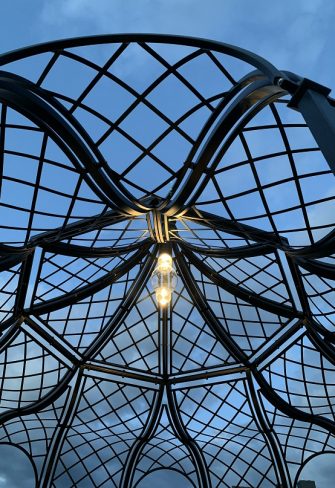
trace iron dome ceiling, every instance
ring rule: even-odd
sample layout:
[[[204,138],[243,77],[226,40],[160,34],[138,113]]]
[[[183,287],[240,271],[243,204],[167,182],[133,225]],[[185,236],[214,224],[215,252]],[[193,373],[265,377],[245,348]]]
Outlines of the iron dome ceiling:
[[[287,107],[293,93],[304,84],[299,77],[278,70],[260,57],[234,47],[201,39],[142,34],[106,36],[63,40],[0,55],[1,147],[0,265],[1,269],[1,441],[24,448],[34,466],[37,487],[144,487],[147,473],[167,468],[185,475],[193,487],[294,487],[303,464],[316,453],[334,451],[334,200],[334,176],[328,163],[299,111],[299,100]],[[179,276],[171,307],[159,310],[149,281],[161,248],[170,250]]]

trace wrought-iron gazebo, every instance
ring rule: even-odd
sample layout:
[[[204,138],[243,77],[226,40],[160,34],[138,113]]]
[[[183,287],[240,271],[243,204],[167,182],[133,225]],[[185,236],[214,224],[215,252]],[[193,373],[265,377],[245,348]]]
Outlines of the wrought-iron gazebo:
[[[1,55],[0,89],[1,219],[0,223],[1,277],[1,444],[18,446],[31,459],[38,487],[144,487],[149,475],[164,469],[183,475],[193,487],[295,487],[303,467],[312,457],[335,449],[334,398],[335,393],[334,297],[334,210],[335,130],[334,103],[326,87],[275,67],[257,55],[226,44],[187,37],[146,34],[125,34],[71,39],[42,44]],[[150,280],[160,254],[170,254],[179,279],[168,306],[158,304]]]

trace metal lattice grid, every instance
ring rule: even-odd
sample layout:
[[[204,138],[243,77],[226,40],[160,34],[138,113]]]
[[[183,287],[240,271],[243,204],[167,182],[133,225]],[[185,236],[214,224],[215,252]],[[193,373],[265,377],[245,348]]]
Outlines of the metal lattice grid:
[[[147,475],[165,469],[181,474],[193,487],[294,487],[304,464],[319,452],[334,452],[334,364],[334,160],[333,151],[334,103],[325,87],[276,68],[262,58],[236,47],[205,40],[172,36],[131,34],[63,40],[0,55],[0,143],[1,165],[0,243],[1,291],[1,442],[21,447],[33,463],[37,487],[143,487]],[[160,249],[171,251],[179,278],[170,307],[158,308],[150,280]]]

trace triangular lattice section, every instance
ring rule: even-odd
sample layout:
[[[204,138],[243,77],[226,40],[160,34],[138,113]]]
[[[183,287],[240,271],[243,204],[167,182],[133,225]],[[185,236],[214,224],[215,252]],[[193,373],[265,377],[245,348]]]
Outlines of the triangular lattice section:
[[[26,333],[17,326],[17,330],[12,333],[11,339],[7,342],[6,347],[0,354],[0,381],[1,385],[0,392],[0,413],[10,410],[19,410],[38,401],[56,388],[63,378],[65,374],[69,371],[69,367],[59,358],[37,342],[31,335]]]
[[[47,456],[54,436],[57,432],[64,413],[64,408],[69,397],[70,392],[70,388],[67,388],[64,394],[57,399],[47,407],[34,414],[27,415],[10,420],[3,425],[0,431],[0,442],[7,442],[15,444],[21,447],[27,451],[31,457],[37,470],[38,476],[40,476],[43,468],[47,460]]]
[[[157,373],[159,366],[159,317],[156,304],[154,298],[146,287],[142,294],[122,322],[113,332],[106,346],[97,354],[96,359],[109,363]]]
[[[245,484],[258,488],[264,486],[275,487],[277,480],[273,469],[271,455],[264,438],[258,427],[251,411],[244,383],[240,381],[205,387],[183,390],[177,393],[177,399],[183,421],[188,432],[196,441],[204,454],[212,480],[212,486],[216,488],[223,487],[228,488]]]
[[[91,293],[85,298],[71,305],[66,306],[40,316],[58,335],[62,337],[74,348],[83,351],[90,346],[104,328],[110,321],[128,294],[130,289],[140,270],[140,264],[132,268],[115,282],[96,292]]]
[[[63,445],[54,479],[54,485],[58,487],[65,486],[102,486],[106,483],[116,488],[120,487],[120,480],[127,455],[132,445],[141,434],[148,416],[153,398],[153,392],[147,389],[130,386],[118,383],[87,378],[84,383],[81,399]]]
[[[178,438],[172,427],[167,408],[164,406],[160,414],[159,422],[153,435],[144,447],[139,458],[134,477],[134,483],[137,483],[140,479],[156,469],[172,468],[182,473],[196,483],[197,479],[195,469],[189,451]]]
[[[234,359],[225,348],[217,339],[202,316],[200,314],[183,285],[181,284],[175,294],[172,309],[172,372],[180,372],[194,370],[216,366],[223,366],[233,363]]]

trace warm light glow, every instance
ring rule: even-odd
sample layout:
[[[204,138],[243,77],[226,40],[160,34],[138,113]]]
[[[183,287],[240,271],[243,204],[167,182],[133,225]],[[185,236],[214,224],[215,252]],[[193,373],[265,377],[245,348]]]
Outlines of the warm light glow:
[[[158,264],[157,268],[160,272],[165,273],[171,272],[172,268],[172,258],[169,254],[165,253],[162,253],[158,258]]]
[[[156,298],[158,303],[163,306],[168,305],[166,304],[170,303],[172,297],[172,293],[171,290],[166,287],[163,286],[156,289]]]
[[[151,282],[155,292],[157,303],[161,306],[165,306],[171,302],[173,292],[176,287],[177,281],[177,275],[173,267],[173,263],[172,258],[168,253],[162,253],[158,258],[158,262],[151,279]]]

